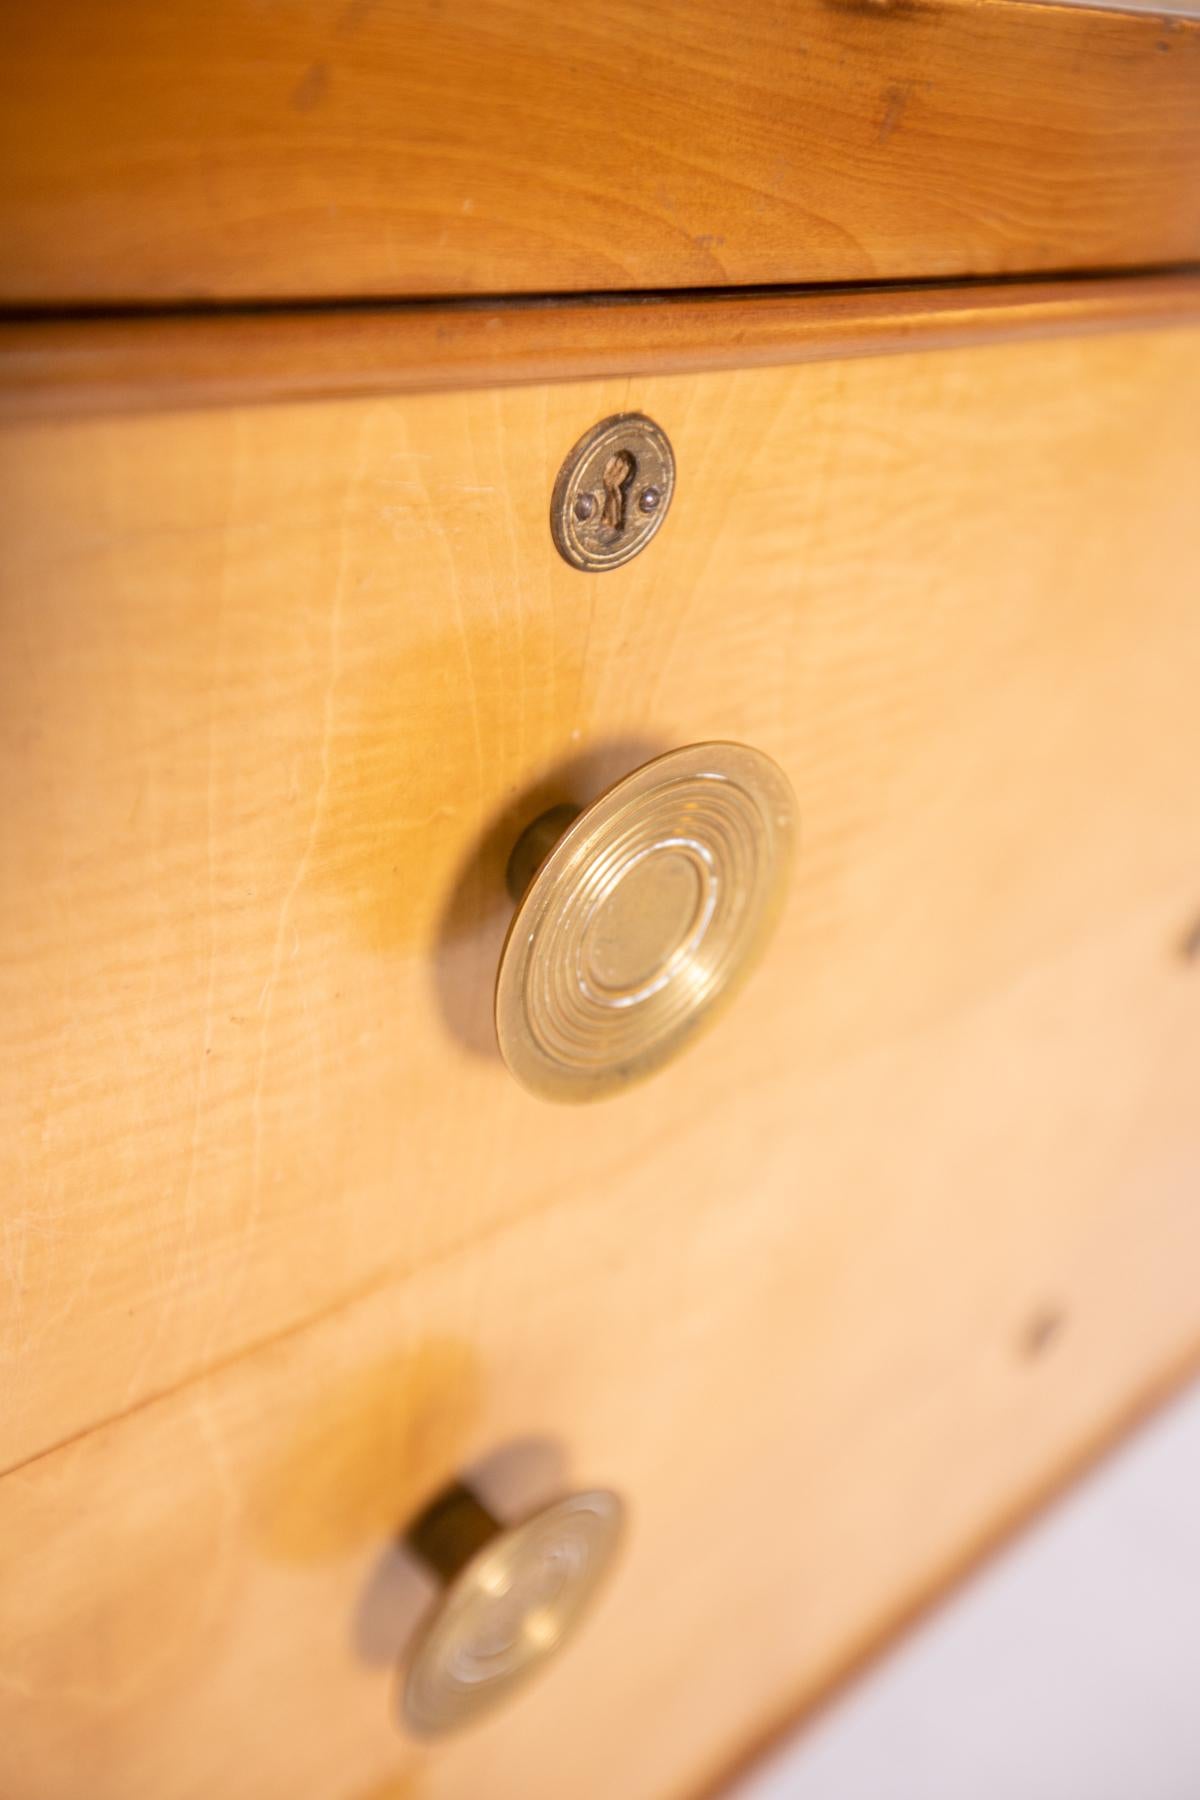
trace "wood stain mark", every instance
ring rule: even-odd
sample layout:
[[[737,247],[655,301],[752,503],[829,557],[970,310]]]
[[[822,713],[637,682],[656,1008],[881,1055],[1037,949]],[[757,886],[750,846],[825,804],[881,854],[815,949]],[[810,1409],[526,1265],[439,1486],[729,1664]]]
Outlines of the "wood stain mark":
[[[885,89],[882,97],[884,102],[880,119],[875,138],[876,143],[880,145],[886,144],[900,124],[908,104],[910,90],[904,87],[894,85]]]
[[[311,64],[292,91],[290,98],[290,106],[298,112],[305,113],[314,111],[326,97],[330,83],[330,71],[325,62]]]
[[[337,34],[349,37],[357,33],[366,22],[370,13],[374,9],[375,0],[349,0],[348,4],[343,8],[335,23],[334,29]]]
[[[410,1771],[387,1777],[355,1795],[353,1800],[415,1800],[421,1789],[421,1779],[418,1772]]]
[[[587,634],[580,624],[573,631],[529,610],[498,612],[493,600],[469,593],[461,604],[465,617],[458,632],[425,631],[410,624],[426,612],[430,597],[407,590],[401,579],[391,599],[396,620],[389,628],[404,644],[404,656],[386,658],[345,684],[344,715],[331,745],[326,806],[311,861],[312,882],[339,901],[358,939],[373,953],[434,952],[454,875],[498,802],[512,792],[539,747],[528,722],[534,714],[551,760],[574,725]],[[454,922],[462,934],[474,934],[505,901],[502,863]],[[401,525],[405,550],[423,515],[407,508]],[[485,495],[476,505],[489,519],[498,511]],[[514,635],[520,639],[520,666],[513,663]],[[525,749],[515,769],[514,750]]]
[[[255,1537],[272,1560],[306,1565],[335,1558],[377,1542],[390,1543],[427,1496],[458,1471],[481,1409],[483,1385],[476,1353],[469,1344],[448,1336],[430,1338],[415,1349],[357,1371],[349,1380],[327,1390],[303,1411],[289,1447],[263,1476],[249,1503]]]
[[[1179,942],[1179,956],[1185,963],[1194,964],[1200,961],[1200,915],[1197,915]]]
[[[1050,1303],[1039,1307],[1029,1316],[1022,1329],[1019,1340],[1019,1352],[1025,1360],[1035,1360],[1048,1351],[1061,1334],[1066,1322],[1066,1312],[1061,1308]]]

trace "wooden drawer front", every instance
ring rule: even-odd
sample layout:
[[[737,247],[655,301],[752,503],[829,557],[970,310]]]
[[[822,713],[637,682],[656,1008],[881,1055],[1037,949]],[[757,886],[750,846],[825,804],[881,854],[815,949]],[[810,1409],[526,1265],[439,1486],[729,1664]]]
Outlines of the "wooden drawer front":
[[[679,0],[652,10],[633,0],[563,12],[541,0],[479,6],[472,0],[314,0],[286,8],[245,0],[61,0],[9,4],[0,113],[0,299],[18,304],[637,289],[947,276],[1161,264],[1200,258],[1200,21],[999,0]]]
[[[0,1489],[0,1789],[42,1800],[87,1781],[100,1800],[311,1793],[341,1800],[687,1793],[832,1675],[1182,1364],[1197,1342],[1200,988],[1181,945],[1198,908],[1197,330],[1185,330],[758,371],[30,425],[3,433],[2,1006],[6,1399]],[[747,740],[780,760],[799,794],[802,857],[770,959],[713,1034],[647,1086],[598,1109],[549,1108],[519,1091],[494,1056],[488,1014],[510,840],[542,802],[588,792],[656,750],[714,736]],[[551,1676],[483,1730],[437,1751],[407,1745],[389,1720],[390,1662],[415,1602],[387,1542],[411,1505],[497,1445],[534,1438],[527,1497],[553,1466],[622,1489],[634,1510],[629,1555],[594,1624]],[[594,419],[636,406],[668,430],[680,471],[672,514],[646,554],[613,574],[584,577],[557,559],[545,514],[559,459]]]

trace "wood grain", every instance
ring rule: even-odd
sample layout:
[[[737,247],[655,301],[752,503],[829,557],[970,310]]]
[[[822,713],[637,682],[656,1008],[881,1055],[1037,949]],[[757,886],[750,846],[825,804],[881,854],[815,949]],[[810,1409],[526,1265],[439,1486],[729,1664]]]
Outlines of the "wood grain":
[[[695,1071],[690,1131],[666,1160],[634,1156],[607,1185],[574,1182],[547,1211],[0,1481],[0,1787],[23,1800],[61,1800],[85,1768],[95,1800],[294,1800],[475,1800],[483,1794],[534,1800],[658,1800],[691,1794],[764,1726],[811,1700],[844,1665],[1128,1412],[1196,1340],[1197,993],[1161,952],[1195,889],[1182,882],[1119,917],[1096,907],[1012,979],[818,1072],[779,1057],[780,1040],[726,1047],[724,1066]],[[391,1543],[392,1532],[447,1475],[482,1459],[489,1502],[516,1513],[568,1482],[615,1482],[633,1509],[627,1555],[591,1622],[541,1683],[460,1741],[418,1748],[393,1725],[394,1666],[431,1594]],[[917,915],[935,938],[938,901],[891,888],[909,933],[883,930],[893,954],[912,953]],[[774,1007],[808,1040],[812,1014],[775,970]],[[1029,1324],[1052,1306],[1063,1321],[1052,1346],[1031,1355]],[[1039,875],[1001,855],[1017,911]],[[941,824],[958,822],[939,755]],[[726,1102],[731,1054],[738,1058],[739,1118]],[[1027,728],[1053,765],[1038,708]],[[541,1162],[531,1115],[523,1155]],[[956,780],[971,787],[987,772],[974,762]]]
[[[1200,532],[1191,476],[1200,454],[1200,333],[1193,328],[733,372],[27,424],[0,432],[0,1034],[4,1414],[0,1490],[0,1792],[56,1800],[87,1774],[97,1800],[437,1799],[683,1796],[801,1704],[1197,1351],[1200,1005],[1195,962]],[[488,1012],[509,843],[529,816],[670,745],[709,735],[748,739],[782,761],[800,796],[803,857],[772,956],[716,1032],[647,1087],[599,1109],[552,1109],[517,1090],[490,1048]],[[391,1667],[428,1595],[390,1545],[395,1528],[448,1474],[479,1463],[493,1503],[517,1511],[569,1480],[616,1484],[634,1510],[629,1558],[592,1626],[542,1686],[460,1744],[417,1750],[390,1722]],[[674,440],[680,481],[670,517],[647,555],[609,576],[582,577],[552,551],[545,507],[558,460],[588,422],[629,405],[652,413]]]
[[[640,289],[1128,267],[1200,258],[1200,21],[994,0],[675,0],[651,9],[635,0],[563,11],[538,0],[481,7],[463,0],[313,0],[281,10],[248,0],[61,0],[54,7],[18,0],[7,8],[0,110],[0,300],[21,304]]]
[[[225,311],[217,315],[27,320],[0,322],[0,418],[8,421],[102,413],[430,392],[611,377],[764,367],[986,343],[1195,323],[1200,311],[1200,273],[1176,272],[1102,278],[898,288],[725,293],[662,298],[402,304],[341,310]]]
[[[1017,981],[1030,966],[1195,878],[1196,517],[1189,474],[1200,450],[1196,331],[993,348],[793,369],[32,426],[3,434],[3,619],[0,1141],[8,1167],[3,1351],[13,1375],[0,1452],[8,1467],[515,1221],[637,1180],[729,1200],[769,1144],[776,1204],[786,1207],[806,1135],[775,1114],[755,1072],[778,1065],[792,1088]],[[550,801],[585,797],[658,749],[723,735],[752,741],[784,764],[799,792],[806,856],[774,962],[708,1045],[620,1105],[582,1118],[519,1093],[496,1059],[488,1010],[496,955],[509,912],[502,867],[520,826]],[[672,436],[681,475],[671,516],[651,551],[617,573],[588,578],[560,562],[549,539],[546,502],[560,458],[590,421],[627,406],[645,408]]]

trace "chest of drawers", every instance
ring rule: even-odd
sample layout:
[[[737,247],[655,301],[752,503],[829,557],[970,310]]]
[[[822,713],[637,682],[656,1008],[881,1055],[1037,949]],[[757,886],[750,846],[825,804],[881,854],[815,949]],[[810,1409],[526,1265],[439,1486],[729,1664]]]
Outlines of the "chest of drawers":
[[[203,1793],[344,1800],[658,1796],[707,1792],[1192,1364],[1197,1337],[1198,827],[1200,308],[1195,279],[1133,266],[1179,259],[1179,216],[1147,210],[1121,276],[954,287],[365,305],[386,278],[378,221],[230,247],[254,154],[230,162],[180,292],[212,291],[241,309],[164,311],[163,190],[126,198],[121,227],[150,234],[122,275],[114,219],[39,146],[16,218],[30,255],[7,288],[28,310],[0,327],[0,479],[5,1411],[0,1489],[0,1788],[16,1797],[180,1800]],[[776,935],[733,1006],[683,1057],[598,1106],[552,1106],[521,1088],[496,1054],[491,1009],[512,844],[546,806],[583,801],[661,752],[714,739],[747,743],[774,759],[795,792],[798,846]],[[498,1513],[519,1515],[572,1485],[612,1485],[630,1509],[623,1555],[587,1626],[540,1682],[463,1735],[423,1744],[396,1728],[393,1673],[432,1594],[396,1532],[465,1471]],[[598,419],[649,416],[673,446],[676,490],[654,541],[620,569],[580,572],[555,550],[548,510],[563,458]],[[1159,29],[1164,143],[1182,145],[1192,27],[1124,20],[1126,58]],[[675,287],[697,279],[694,250],[660,255],[662,219],[632,233],[629,265]],[[97,225],[73,286],[38,248],[76,209]],[[296,103],[295,190],[313,204],[320,76]],[[475,241],[413,218],[436,281],[453,280]],[[763,277],[745,202],[726,198],[735,226],[722,282]],[[871,12],[825,8],[821,56],[852,56]],[[53,315],[32,301],[101,303],[116,280],[138,283],[135,314]],[[322,301],[340,267],[360,305],[265,308],[247,282]],[[1114,84],[1113,25],[1084,14],[1077,39]],[[500,236],[479,281],[519,289],[517,238]],[[982,25],[971,6],[919,9],[945,19],[921,56]],[[129,168],[147,113],[111,129],[107,166]],[[421,23],[401,6],[378,8],[364,43]],[[509,226],[530,255],[533,200],[520,194]],[[1081,222],[1096,211],[1067,135]],[[540,287],[569,286],[555,237]],[[120,6],[111,56],[146,9]],[[1042,44],[1062,44],[1072,27],[1050,8]],[[230,30],[250,31],[258,9],[225,4]],[[861,271],[818,255],[807,280]],[[76,18],[73,65],[100,57]]]

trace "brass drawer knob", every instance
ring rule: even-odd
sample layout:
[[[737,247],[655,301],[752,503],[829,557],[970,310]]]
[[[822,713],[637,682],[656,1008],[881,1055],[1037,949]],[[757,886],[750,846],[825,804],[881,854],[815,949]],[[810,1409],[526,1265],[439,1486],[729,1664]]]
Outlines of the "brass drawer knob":
[[[408,1544],[445,1586],[439,1604],[418,1639],[409,1662],[403,1693],[403,1712],[409,1728],[421,1736],[440,1735],[472,1722],[500,1702],[546,1663],[574,1631],[613,1561],[622,1530],[624,1507],[616,1494],[606,1490],[579,1492],[551,1504],[519,1524],[503,1528],[470,1489],[460,1483],[443,1494],[408,1532]]]
[[[784,898],[795,834],[795,799],[786,775],[768,756],[744,745],[718,742],[688,746],[660,756],[623,778],[583,811],[561,806],[539,817],[518,840],[509,863],[509,887],[518,903],[501,955],[494,998],[498,1047],[511,1072],[528,1088],[547,1099],[581,1101],[608,1095],[664,1064],[729,1000],[768,942]]]

